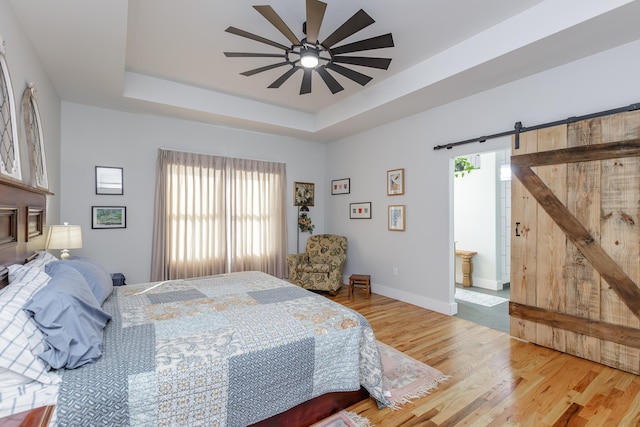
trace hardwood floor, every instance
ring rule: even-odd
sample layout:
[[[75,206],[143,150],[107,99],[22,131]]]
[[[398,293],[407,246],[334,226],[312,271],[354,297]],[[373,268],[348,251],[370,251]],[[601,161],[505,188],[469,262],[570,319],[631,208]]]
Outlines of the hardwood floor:
[[[375,294],[368,300],[363,291],[357,290],[350,301],[346,286],[334,297],[329,298],[358,311],[368,319],[379,340],[453,377],[433,393],[404,406],[401,410],[378,409],[370,398],[347,409],[366,417],[378,427],[421,426],[640,426],[640,377],[549,349],[510,338],[508,334],[458,318],[444,315]]]

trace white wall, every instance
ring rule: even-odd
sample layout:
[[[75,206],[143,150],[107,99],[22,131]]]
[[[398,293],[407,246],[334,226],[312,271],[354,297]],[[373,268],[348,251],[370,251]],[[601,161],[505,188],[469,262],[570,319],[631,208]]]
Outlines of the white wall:
[[[12,82],[15,101],[18,126],[18,137],[20,145],[22,175],[24,184],[32,185],[30,178],[29,160],[25,134],[21,102],[23,93],[28,83],[34,83],[38,94],[38,103],[42,126],[47,165],[49,188],[52,193],[59,194],[60,190],[60,117],[61,113],[60,100],[42,66],[28,38],[19,24],[10,2],[0,1],[0,34],[6,42],[6,60]],[[47,224],[59,224],[59,197],[49,196],[47,200],[47,211],[46,220]]]
[[[501,178],[499,186],[500,188],[500,203],[499,248],[500,282],[499,289],[503,289],[504,285],[510,282],[511,259],[510,261],[511,244],[510,240],[511,234],[511,179],[510,172],[505,180]],[[510,165],[511,147],[498,152],[498,167]]]
[[[457,244],[456,249],[478,252],[473,259],[473,286],[496,290],[503,287],[499,277],[498,244],[499,206],[500,198],[498,183],[496,152],[480,153],[480,168],[454,178],[454,240]],[[456,258],[456,281],[462,284],[461,257]]]
[[[481,151],[501,150],[507,147],[502,140],[489,140],[482,145],[470,144],[447,150],[434,150],[434,146],[512,129],[517,120],[529,126],[632,104],[640,101],[637,71],[640,67],[640,40],[632,43],[416,115],[331,143],[328,152],[326,179],[351,178],[352,193],[347,196],[327,196],[327,231],[346,235],[349,239],[348,259],[345,274],[358,273],[372,274],[372,291],[445,313],[457,313],[457,306],[453,298],[452,180],[452,158]],[[386,170],[405,167],[406,175],[406,195],[387,197],[385,189]],[[407,229],[403,233],[387,231],[387,205],[407,204]],[[372,201],[373,220],[349,220],[348,203]],[[393,267],[399,267],[398,277],[392,274]]]
[[[413,116],[336,141],[326,146],[305,141],[240,131],[164,118],[131,114],[67,103],[61,104],[9,2],[0,2],[0,32],[7,42],[7,60],[13,81],[15,99],[20,99],[27,82],[36,83],[44,132],[50,188],[56,195],[48,198],[47,224],[54,224],[64,220],[84,225],[86,245],[76,253],[100,258],[110,270],[124,272],[130,282],[146,281],[149,277],[151,226],[156,151],[159,146],[221,155],[287,162],[289,188],[294,181],[315,182],[317,203],[311,213],[317,232],[333,232],[349,236],[349,250],[345,276],[354,273],[371,273],[374,292],[446,313],[456,313],[457,307],[453,299],[453,237],[451,216],[452,198],[452,157],[479,152],[477,144],[463,145],[450,150],[432,150],[435,145],[511,129],[517,120],[528,126],[640,102],[637,72],[640,67],[640,40]],[[127,205],[128,227],[124,230],[90,230],[90,206],[99,204]],[[96,196],[94,186],[95,165],[124,166],[125,196]],[[387,206],[391,204],[407,204],[407,228],[405,232],[387,232]],[[386,170],[405,167],[406,195],[386,197]],[[372,201],[373,216],[372,220],[349,220],[348,203]],[[352,191],[350,195],[331,196],[329,186],[331,179],[351,178]],[[290,253],[295,246],[296,211],[290,198],[288,217]],[[482,146],[485,151],[504,149],[504,143],[490,139]],[[393,267],[398,267],[398,276],[392,275]]]
[[[155,162],[158,146],[237,157],[245,157],[287,162],[289,181],[315,182],[317,203],[312,212],[317,233],[331,232],[348,236],[349,246],[345,277],[353,273],[371,273],[374,292],[445,313],[457,313],[453,290],[452,166],[453,157],[480,151],[477,144],[463,145],[450,150],[434,150],[433,146],[511,129],[517,120],[528,126],[631,104],[639,101],[636,71],[640,68],[640,42],[635,42],[570,64],[331,143],[326,146],[299,140],[246,132],[158,117],[144,116],[64,103],[62,111],[62,219],[82,224],[87,230],[82,254],[99,257],[112,271],[121,271],[133,282],[148,280]],[[127,230],[90,230],[90,205],[107,203],[128,206],[128,226]],[[95,196],[93,169],[95,165],[120,166],[125,167],[125,196]],[[405,232],[387,232],[387,206],[391,204],[407,204],[407,227]],[[386,196],[386,170],[405,168],[405,196]],[[372,220],[349,220],[349,202],[372,202],[373,216]],[[331,179],[351,178],[351,194],[331,197],[329,186]],[[295,209],[291,200],[289,215],[289,253],[295,246]],[[501,150],[507,146],[504,141],[490,140],[481,145],[484,151]],[[395,266],[399,275],[391,274]]]
[[[316,183],[316,202],[310,213],[317,234],[324,231],[324,197],[326,186],[324,170],[326,145],[289,138],[242,131],[203,124],[152,116],[127,113],[64,102],[62,106],[62,187],[61,210],[62,220],[83,226],[83,248],[71,252],[99,260],[110,272],[122,272],[130,283],[144,282],[150,280],[150,268],[156,159],[158,147],[225,156],[287,163],[288,244],[290,253],[295,252],[296,242],[297,211],[293,204],[293,182],[298,181]],[[91,209],[93,205],[127,206],[127,229],[91,229]],[[124,167],[124,196],[95,195],[95,166]],[[301,238],[301,248],[303,248],[308,234]]]

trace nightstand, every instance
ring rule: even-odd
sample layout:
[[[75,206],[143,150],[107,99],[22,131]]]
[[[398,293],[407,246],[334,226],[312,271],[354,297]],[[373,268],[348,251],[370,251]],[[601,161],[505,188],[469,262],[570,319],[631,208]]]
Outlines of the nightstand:
[[[126,285],[125,280],[125,276],[121,273],[112,273],[111,276],[113,282],[113,286],[121,286]]]

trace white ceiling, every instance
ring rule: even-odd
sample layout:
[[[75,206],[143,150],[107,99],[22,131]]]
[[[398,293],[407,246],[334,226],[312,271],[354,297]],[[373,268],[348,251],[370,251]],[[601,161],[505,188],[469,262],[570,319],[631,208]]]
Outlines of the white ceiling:
[[[291,43],[251,6],[258,2],[246,0],[11,0],[14,10],[27,33],[61,100],[140,113],[149,113],[319,141],[330,141],[428,109],[640,38],[640,0],[325,0],[328,4],[318,39],[322,40],[362,7],[376,22],[340,43],[347,43],[392,32],[395,47],[353,54],[393,58],[388,71],[354,66],[347,66],[374,78],[363,87],[337,74],[335,77],[346,89],[333,96],[317,74],[313,77],[311,94],[299,95],[301,73],[297,73],[278,89],[266,88],[287,69],[281,67],[246,78],[238,73],[282,60],[266,58],[225,58],[223,51],[277,53],[276,48],[223,31],[231,25],[286,45]],[[268,3],[300,39],[305,18],[305,0],[273,0]]]

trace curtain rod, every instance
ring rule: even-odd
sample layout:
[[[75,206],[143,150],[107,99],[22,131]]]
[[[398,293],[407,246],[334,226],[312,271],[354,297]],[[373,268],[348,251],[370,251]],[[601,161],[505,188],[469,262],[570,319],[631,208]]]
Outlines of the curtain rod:
[[[640,103],[636,103],[626,106],[580,116],[570,117],[566,119],[546,123],[528,127],[523,127],[521,122],[516,122],[514,126],[514,130],[511,130],[493,134],[442,145],[435,146],[433,150],[450,149],[455,146],[478,142],[481,143],[486,142],[486,140],[505,136],[515,135],[515,149],[519,149],[519,137],[520,133],[565,124],[576,122],[618,113],[632,111],[640,109]]]
[[[180,152],[190,154],[202,155],[211,156],[221,157],[233,159],[256,161],[272,163],[279,164],[286,164],[286,162],[279,162],[271,160],[258,159],[254,158],[237,157],[233,157],[217,154],[206,153],[202,152],[185,150],[176,148],[158,147],[158,150],[172,151],[176,152]]]

